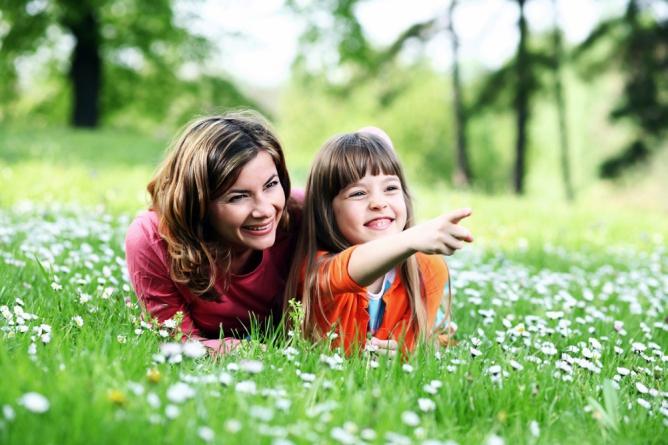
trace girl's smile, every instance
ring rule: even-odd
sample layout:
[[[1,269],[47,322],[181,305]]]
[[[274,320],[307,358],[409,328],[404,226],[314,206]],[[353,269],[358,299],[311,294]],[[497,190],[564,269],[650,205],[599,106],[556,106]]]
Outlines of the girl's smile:
[[[375,218],[368,222],[364,224],[367,227],[374,230],[384,230],[390,226],[394,219],[389,217],[378,217],[380,218]]]
[[[352,244],[359,244],[402,231],[406,225],[407,217],[406,204],[400,180],[397,176],[381,174],[377,175],[366,174],[363,178],[340,191],[332,203],[336,225],[346,240]]]

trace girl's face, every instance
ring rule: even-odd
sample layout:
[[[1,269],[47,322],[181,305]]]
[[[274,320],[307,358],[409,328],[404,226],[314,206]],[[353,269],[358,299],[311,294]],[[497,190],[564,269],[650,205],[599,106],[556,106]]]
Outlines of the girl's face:
[[[266,151],[262,151],[243,167],[237,180],[224,194],[211,204],[210,211],[210,222],[224,242],[236,253],[244,252],[250,250],[263,250],[272,246],[275,241],[277,227],[282,216],[286,200],[273,158]]]
[[[401,183],[398,177],[394,175],[371,175],[367,173],[363,178],[341,190],[332,203],[337,226],[342,235],[352,244],[358,244],[403,231],[407,221],[407,210]]]

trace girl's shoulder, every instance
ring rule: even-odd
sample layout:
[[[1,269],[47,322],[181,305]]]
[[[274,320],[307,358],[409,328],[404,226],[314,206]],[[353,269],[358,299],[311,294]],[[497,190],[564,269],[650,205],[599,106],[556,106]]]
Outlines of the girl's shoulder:
[[[421,274],[423,274],[424,278],[439,276],[443,275],[447,276],[448,272],[448,268],[445,259],[444,255],[429,255],[422,253],[417,253],[416,257]]]

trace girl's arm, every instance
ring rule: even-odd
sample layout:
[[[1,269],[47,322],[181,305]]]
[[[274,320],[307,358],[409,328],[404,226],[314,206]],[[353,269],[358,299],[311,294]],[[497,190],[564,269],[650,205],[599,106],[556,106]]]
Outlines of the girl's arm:
[[[462,248],[465,242],[469,243],[473,241],[471,233],[465,228],[458,225],[459,221],[471,215],[471,209],[458,209],[393,235],[388,236],[359,245],[353,251],[348,264],[348,272],[351,278],[362,287],[368,286],[385,273],[415,253],[451,255],[457,250]]]

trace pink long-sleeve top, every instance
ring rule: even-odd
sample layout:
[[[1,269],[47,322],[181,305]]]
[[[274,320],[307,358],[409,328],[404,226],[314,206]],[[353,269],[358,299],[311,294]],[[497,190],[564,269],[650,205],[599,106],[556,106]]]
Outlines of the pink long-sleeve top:
[[[224,278],[219,274],[213,290],[221,297],[216,301],[209,301],[198,297],[183,285],[174,282],[170,276],[170,260],[166,243],[158,232],[158,215],[152,211],[146,211],[138,216],[129,227],[125,242],[127,266],[131,282],[140,302],[150,314],[161,322],[171,318],[180,310],[183,314],[182,330],[185,335],[197,338],[218,339],[221,334],[226,337],[244,337],[250,328],[252,317],[262,324],[280,319],[283,294],[296,242],[298,223],[293,217],[289,233],[279,229],[273,246],[262,251],[262,258],[258,266],[247,274],[230,276],[227,290],[223,292]]]

